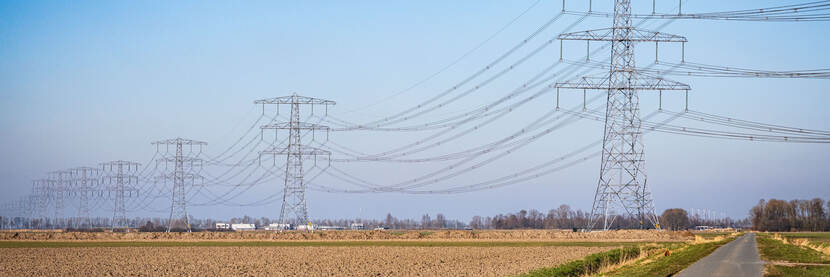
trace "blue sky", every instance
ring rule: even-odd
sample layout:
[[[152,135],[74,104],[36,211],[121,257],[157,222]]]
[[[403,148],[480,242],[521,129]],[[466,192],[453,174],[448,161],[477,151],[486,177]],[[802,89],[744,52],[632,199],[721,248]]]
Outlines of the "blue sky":
[[[252,100],[296,93],[338,101],[329,111],[333,116],[357,122],[369,121],[401,111],[441,92],[491,62],[560,11],[561,1],[542,1],[509,27],[455,65],[404,94],[397,93],[435,73],[481,43],[535,2],[531,1],[398,1],[211,2],[205,1],[63,2],[5,1],[0,4],[0,166],[1,201],[15,200],[29,192],[30,180],[42,177],[46,172],[118,159],[146,162],[154,155],[151,141],[178,136],[208,141],[207,153],[215,155],[229,147],[260,114]],[[830,147],[822,144],[794,144],[722,140],[653,133],[645,137],[648,174],[658,211],[671,207],[713,209],[741,218],[761,198],[830,198],[830,185],[822,173],[830,166]],[[442,212],[451,218],[469,219],[473,215],[488,215],[533,208],[545,211],[564,203],[590,210],[600,159],[595,158],[568,169],[545,177],[497,189],[456,195],[350,194],[308,192],[311,218],[382,217],[388,212],[400,217],[416,218],[425,213]],[[686,61],[774,70],[828,68],[828,22],[792,23],[678,20],[660,30],[687,36]],[[701,78],[674,78],[691,85],[691,109],[756,121],[830,131],[828,80]],[[531,144],[484,169],[435,186],[450,187],[516,172],[600,138],[603,125],[584,119]],[[425,122],[490,103],[559,58],[557,42],[520,67],[459,102],[409,123]],[[502,137],[553,109],[554,97],[548,93],[485,129],[427,153],[433,156],[463,147],[481,145]],[[368,153],[382,152],[418,140],[430,133],[334,132],[331,140]],[[382,184],[393,184],[447,165],[363,163],[338,166],[348,172]],[[201,206],[191,209],[195,217],[243,215],[279,217],[280,202],[254,207]],[[702,12],[777,6],[781,1],[684,1],[684,12]],[[507,62],[557,34],[579,17],[564,16]],[[233,201],[251,202],[282,189],[282,181],[261,184]],[[684,107],[682,94],[664,93],[663,106],[678,112]],[[168,203],[161,200],[131,214],[163,216]],[[660,60],[679,62],[679,46],[660,45]],[[591,18],[574,27],[573,31],[610,26],[610,19]],[[576,59],[585,53],[584,43],[565,43],[564,56]],[[655,93],[641,92],[643,115],[657,109]],[[636,55],[641,66],[654,60],[652,45],[642,45]],[[565,92],[562,106],[580,105],[582,96],[577,92]],[[635,13],[650,13],[651,1],[634,1]],[[354,188],[330,178],[316,181],[335,187]],[[585,10],[585,1],[566,1],[570,10]],[[610,1],[594,1],[594,10],[610,11]],[[660,1],[657,10],[670,11],[677,3]],[[228,187],[207,188],[221,194]]]

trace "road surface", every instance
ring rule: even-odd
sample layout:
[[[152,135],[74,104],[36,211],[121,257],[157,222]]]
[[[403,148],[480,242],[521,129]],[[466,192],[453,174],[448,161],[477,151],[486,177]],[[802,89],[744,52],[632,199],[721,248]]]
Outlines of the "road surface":
[[[709,255],[698,261],[682,271],[676,276],[681,277],[723,276],[737,277],[742,276],[751,276],[753,277],[762,276],[763,267],[763,263],[760,258],[757,247],[754,233],[749,233],[727,244],[722,246]]]

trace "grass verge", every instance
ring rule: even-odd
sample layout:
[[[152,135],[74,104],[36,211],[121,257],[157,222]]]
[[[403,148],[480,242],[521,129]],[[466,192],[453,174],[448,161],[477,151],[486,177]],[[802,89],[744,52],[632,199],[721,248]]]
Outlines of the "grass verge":
[[[766,266],[766,270],[765,277],[783,277],[787,276],[810,277],[825,277],[830,276],[830,267],[818,266],[788,266],[774,265],[768,264]]]
[[[769,261],[782,261],[798,263],[830,263],[826,256],[819,252],[808,248],[785,243],[779,240],[774,239],[768,234],[762,234],[758,233],[756,237],[760,253],[763,259]]]
[[[626,247],[607,251],[590,255],[582,259],[573,261],[553,267],[536,269],[522,276],[530,277],[549,276],[583,276],[597,273],[604,268],[625,262],[625,261],[638,258],[644,252],[649,250],[649,247],[633,246],[635,247]]]
[[[759,233],[756,237],[760,254],[763,259],[769,262],[784,262],[788,265],[772,264],[772,263],[765,265],[765,276],[830,276],[830,258],[820,252],[814,250],[806,247],[785,243],[779,239],[774,239],[772,235]],[[829,264],[827,265],[800,265],[797,263],[814,264]]]
[[[699,236],[706,239],[710,239],[710,240],[720,236],[721,237],[725,237],[729,236],[733,234],[733,232],[693,232],[694,235]]]
[[[350,247],[373,246],[416,247],[537,247],[560,246],[595,247],[607,247],[632,246],[640,243],[634,242],[603,242],[581,241],[0,241],[0,248],[55,248],[78,247],[309,247]]]
[[[671,276],[679,272],[704,257],[708,255],[721,246],[735,239],[734,237],[729,237],[718,241],[695,244],[674,245],[669,247],[672,252],[670,256],[664,256],[664,253],[657,254],[610,272],[603,274],[603,276]]]
[[[778,233],[782,236],[788,239],[806,239],[813,243],[817,243],[830,244],[830,232],[786,232],[784,233]]]

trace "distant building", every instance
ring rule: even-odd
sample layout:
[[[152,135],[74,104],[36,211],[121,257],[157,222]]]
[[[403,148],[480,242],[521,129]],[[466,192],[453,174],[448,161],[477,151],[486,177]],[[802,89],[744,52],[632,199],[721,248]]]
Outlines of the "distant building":
[[[227,230],[231,229],[231,225],[227,223],[216,223],[215,225],[215,229],[220,230]]]
[[[297,230],[312,231],[316,229],[314,225],[296,225],[294,229]]]
[[[317,229],[322,230],[345,230],[345,227],[341,226],[317,226]]]
[[[264,228],[267,230],[289,230],[293,229],[293,226],[291,224],[283,223],[273,223]]]
[[[364,224],[362,223],[351,223],[350,225],[350,229],[353,230],[364,230],[365,228]]]
[[[256,226],[253,224],[232,224],[231,227],[234,231],[251,231],[256,230]]]

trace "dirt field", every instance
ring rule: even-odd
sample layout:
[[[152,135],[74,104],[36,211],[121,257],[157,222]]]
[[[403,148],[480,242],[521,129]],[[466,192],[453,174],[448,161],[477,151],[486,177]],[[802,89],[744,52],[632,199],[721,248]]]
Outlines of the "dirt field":
[[[438,230],[389,230],[385,231],[352,231],[278,232],[255,231],[249,232],[143,233],[75,232],[0,232],[0,276],[76,275],[80,276],[123,275],[231,275],[284,276],[493,276],[514,275],[542,267],[548,267],[610,249],[645,242],[673,242],[694,240],[694,235],[688,232],[620,231],[581,233],[559,230],[488,230],[484,231]]]
[[[607,241],[674,241],[693,240],[695,236],[688,232],[626,230],[584,233],[561,230],[477,230],[473,231],[451,230],[388,230],[386,231],[316,231],[312,233],[302,232],[287,232],[259,231],[237,232],[205,232],[183,233],[138,233],[80,232],[20,232],[8,231],[0,232],[0,240],[57,240],[61,241],[88,240],[137,240],[141,241],[154,240],[455,240],[558,240]]]
[[[555,265],[593,253],[607,250],[614,247],[583,247],[561,246],[539,247],[379,247],[107,247],[77,248],[12,248],[0,249],[0,276],[24,276],[64,275],[85,276],[133,275],[155,276],[160,275],[202,275],[315,276],[501,276],[522,273],[537,268]]]

